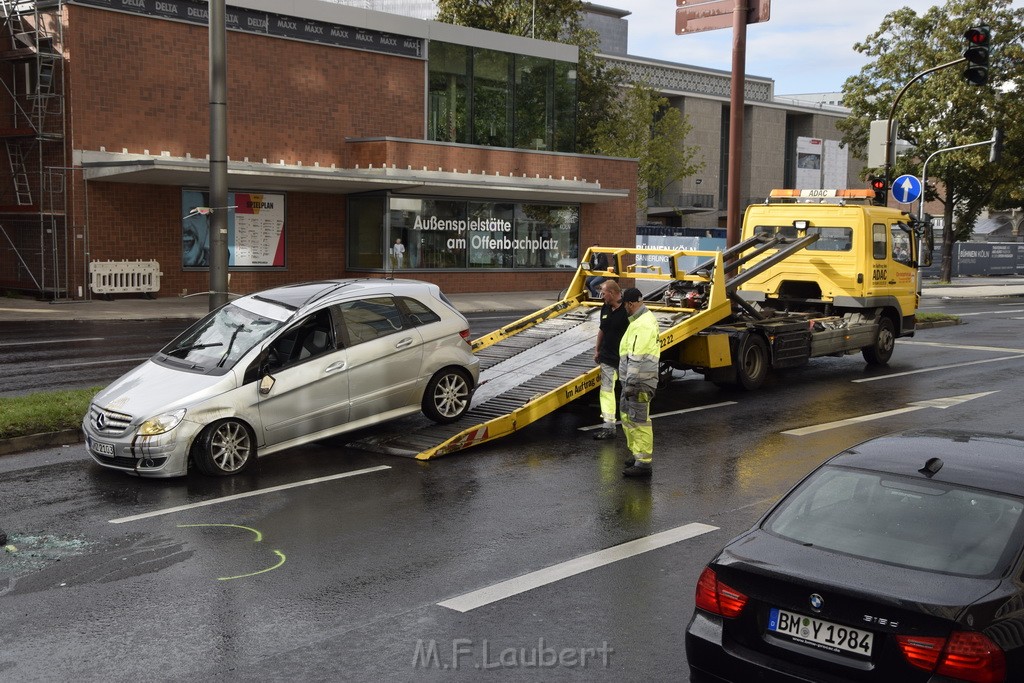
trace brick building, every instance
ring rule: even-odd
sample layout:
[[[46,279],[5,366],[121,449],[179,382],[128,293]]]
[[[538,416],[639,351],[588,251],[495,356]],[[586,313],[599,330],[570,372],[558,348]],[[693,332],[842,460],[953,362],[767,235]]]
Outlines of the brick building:
[[[383,276],[397,268],[452,292],[562,288],[581,251],[590,243],[631,244],[635,234],[636,162],[574,153],[576,48],[311,0],[232,0],[227,8],[227,83],[230,291],[243,293],[287,282],[350,276]],[[0,59],[6,91],[0,106],[8,125],[0,130],[10,162],[0,175],[0,287],[38,292],[54,298],[89,298],[89,272],[93,262],[158,261],[162,296],[209,290],[208,231],[208,200],[210,137],[208,3],[199,0],[6,0]]]

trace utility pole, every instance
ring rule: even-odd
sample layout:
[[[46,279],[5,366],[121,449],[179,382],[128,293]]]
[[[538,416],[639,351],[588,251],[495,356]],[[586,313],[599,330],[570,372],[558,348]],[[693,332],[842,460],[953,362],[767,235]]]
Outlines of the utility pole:
[[[228,226],[227,114],[226,33],[226,19],[225,0],[209,0],[209,97],[210,125],[210,159],[209,163],[210,185],[210,276],[209,310],[213,310],[228,302],[228,250],[227,246]]]

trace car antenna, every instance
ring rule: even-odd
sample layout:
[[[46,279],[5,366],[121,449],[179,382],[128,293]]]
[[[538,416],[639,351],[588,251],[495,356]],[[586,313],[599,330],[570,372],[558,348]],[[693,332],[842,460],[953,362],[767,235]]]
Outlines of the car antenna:
[[[938,472],[942,467],[944,463],[939,457],[934,457],[927,460],[923,468],[918,471],[929,478]]]

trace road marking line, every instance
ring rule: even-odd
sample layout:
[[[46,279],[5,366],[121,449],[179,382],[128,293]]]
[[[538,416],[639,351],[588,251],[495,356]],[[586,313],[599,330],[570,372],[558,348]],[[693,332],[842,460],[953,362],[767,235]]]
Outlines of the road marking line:
[[[853,417],[846,419],[780,432],[787,435],[801,436],[860,423],[872,421],[919,410],[925,408],[933,408],[946,409],[974,399],[981,398],[997,392],[997,391],[979,393],[949,397],[943,397],[912,402],[907,407]]]
[[[1006,360],[1011,360],[1024,358],[1024,354],[987,359],[946,365],[888,374],[875,377],[850,380],[854,383],[859,383],[876,381],[917,374],[962,367]]]
[[[391,469],[391,467],[382,465],[344,473],[282,485],[224,497],[187,505],[183,505],[125,517],[108,520],[111,524],[119,524],[209,506],[226,502],[313,484]]]
[[[709,409],[723,407],[736,404],[736,401],[727,401],[719,403],[693,407],[679,410],[650,415],[650,419],[653,419]],[[604,422],[594,425],[579,427],[577,431],[590,431],[604,428]],[[615,425],[621,425],[621,421],[616,421]]]
[[[1009,310],[1005,310],[987,311],[980,312],[960,313],[954,314],[960,317],[974,316],[983,315],[999,314],[1010,313],[1017,313],[1024,312],[1024,309],[1013,309]]]
[[[900,340],[900,345],[911,345],[930,346],[942,348],[949,348],[967,350],[975,350],[999,352],[1024,353],[1024,349],[1005,347],[996,347],[967,345],[933,342],[918,341]]]
[[[605,565],[717,530],[717,527],[699,523],[691,523],[679,527],[628,542],[539,570],[438,603],[438,605],[463,613],[489,604]]]
[[[801,436],[851,425],[864,422],[872,421],[919,410],[927,406],[909,406],[903,408],[866,415],[859,416],[817,425],[791,430],[780,432],[783,434],[797,436]]]
[[[32,346],[35,345],[51,345],[59,343],[73,343],[89,341],[100,341],[106,339],[102,337],[91,337],[89,338],[81,338],[59,339],[34,341],[14,342],[10,342],[0,343],[0,347]]]

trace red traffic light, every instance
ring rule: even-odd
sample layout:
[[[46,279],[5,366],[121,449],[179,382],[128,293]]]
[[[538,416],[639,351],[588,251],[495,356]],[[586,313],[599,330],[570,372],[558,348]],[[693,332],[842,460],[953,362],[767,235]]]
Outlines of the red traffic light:
[[[871,178],[870,183],[871,189],[876,192],[885,191],[885,182],[883,178]]]
[[[988,26],[981,26],[971,27],[964,32],[963,36],[969,42],[975,45],[982,46],[987,46],[990,40],[991,32]]]
[[[968,28],[962,35],[967,40],[968,46],[963,52],[963,58],[970,64],[963,74],[965,79],[969,82],[976,85],[987,85],[988,77],[989,53],[989,44],[991,36],[991,31],[988,25],[981,25]]]

